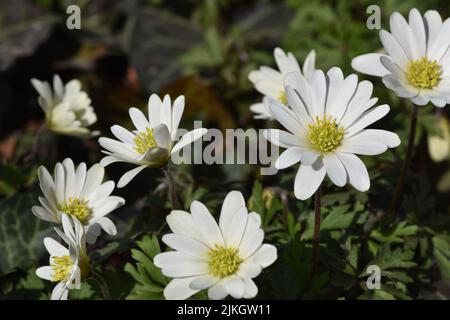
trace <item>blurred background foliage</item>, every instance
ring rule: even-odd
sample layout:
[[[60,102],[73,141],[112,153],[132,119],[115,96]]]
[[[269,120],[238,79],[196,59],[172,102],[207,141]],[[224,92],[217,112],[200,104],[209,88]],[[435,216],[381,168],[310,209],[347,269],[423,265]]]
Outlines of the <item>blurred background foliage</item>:
[[[186,107],[182,127],[191,128],[193,119],[202,119],[206,128],[264,128],[275,124],[253,119],[248,106],[261,98],[248,80],[248,72],[262,65],[274,66],[273,49],[276,45],[293,52],[301,63],[308,52],[315,48],[318,68],[341,67],[346,74],[351,73],[350,60],[356,55],[381,49],[377,30],[366,28],[367,6],[375,4],[380,6],[382,27],[388,27],[389,15],[396,10],[404,14],[414,7],[422,11],[436,8],[445,19],[450,15],[450,2],[442,0],[331,1],[211,0],[107,0],[4,0],[0,5],[0,299],[26,298],[33,299],[48,299],[51,286],[34,276],[34,269],[48,259],[41,240],[52,233],[52,226],[35,218],[30,209],[39,194],[36,171],[39,164],[51,168],[66,157],[93,164],[102,157],[96,140],[81,140],[58,136],[48,132],[38,133],[44,118],[29,78],[48,80],[57,72],[65,81],[78,77],[91,97],[98,117],[97,129],[108,137],[111,124],[119,123],[129,127],[128,108],[135,106],[144,108],[150,93],[186,95]],[[441,110],[428,106],[420,109],[419,128],[411,172],[395,220],[386,219],[385,213],[405,150],[405,144],[380,156],[363,159],[368,167],[372,182],[371,190],[363,195],[350,187],[338,188],[325,184],[318,276],[309,278],[313,216],[312,201],[296,201],[292,193],[295,168],[286,169],[275,176],[260,176],[258,165],[202,165],[174,167],[178,190],[186,208],[194,199],[200,199],[215,213],[227,192],[233,189],[241,190],[249,201],[250,208],[261,214],[267,240],[279,247],[279,260],[256,280],[260,291],[258,298],[289,299],[450,299],[449,193],[450,189],[448,107]],[[90,250],[94,276],[84,283],[81,290],[70,292],[73,299],[160,299],[167,280],[152,263],[152,259],[161,249],[158,236],[168,231],[163,222],[170,209],[167,196],[167,183],[160,171],[146,170],[126,188],[114,192],[126,198],[128,204],[111,214],[120,231],[116,237],[102,237]],[[388,91],[379,79],[369,78],[376,84],[375,95],[391,106],[391,113],[377,125],[397,132],[405,143],[410,111],[404,102]],[[82,30],[69,30],[65,27],[66,9],[69,4],[79,4],[82,14]],[[377,264],[382,270],[382,290],[367,290],[367,266]],[[107,175],[116,181],[128,166],[118,164],[107,168]],[[194,298],[205,298],[204,292]]]

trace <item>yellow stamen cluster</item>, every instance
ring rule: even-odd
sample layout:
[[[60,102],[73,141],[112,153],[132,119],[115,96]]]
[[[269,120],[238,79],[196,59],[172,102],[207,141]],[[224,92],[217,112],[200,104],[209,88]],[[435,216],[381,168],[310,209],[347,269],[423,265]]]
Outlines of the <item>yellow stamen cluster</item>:
[[[157,146],[156,141],[153,134],[153,130],[151,128],[147,127],[145,132],[140,132],[135,136],[133,140],[135,144],[135,145],[134,149],[140,154],[145,154],[148,150]]]
[[[431,89],[437,86],[441,80],[442,70],[441,66],[434,60],[430,61],[427,57],[423,57],[419,59],[409,63],[407,70],[407,78],[410,84],[415,87],[419,89]]]
[[[282,104],[287,105],[288,102],[287,99],[286,95],[284,90],[282,90],[279,92],[278,99]]]
[[[307,137],[312,147],[317,151],[322,153],[326,153],[334,150],[340,146],[344,137],[345,131],[343,127],[339,126],[334,118],[324,116],[323,119],[316,117],[316,123],[308,125],[309,131]]]
[[[237,254],[237,249],[231,248],[226,248],[222,246],[216,245],[214,249],[209,252],[208,255],[209,260],[208,263],[211,274],[216,277],[223,278],[233,274],[237,271],[240,264],[242,260]]]
[[[88,207],[87,202],[78,198],[74,198],[70,197],[65,204],[58,207],[58,209],[66,214],[71,216],[75,216],[82,224],[87,224],[92,215],[92,210]]]
[[[60,282],[65,281],[67,280],[72,269],[74,264],[70,256],[68,255],[63,255],[65,256],[53,257],[52,261],[51,266],[54,272],[51,279],[52,282]]]

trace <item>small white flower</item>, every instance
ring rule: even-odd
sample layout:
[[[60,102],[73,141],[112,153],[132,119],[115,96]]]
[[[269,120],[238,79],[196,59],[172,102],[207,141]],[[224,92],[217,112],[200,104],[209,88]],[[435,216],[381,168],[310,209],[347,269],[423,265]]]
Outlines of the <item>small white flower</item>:
[[[226,197],[223,204],[218,225],[208,210],[202,203],[195,201],[191,204],[190,213],[184,211],[174,210],[167,217],[167,222],[173,233],[164,235],[162,241],[174,250],[158,254],[154,259],[154,264],[161,268],[164,275],[174,278],[165,288],[164,294],[167,299],[186,299],[203,289],[208,289],[208,295],[210,299],[222,299],[229,295],[237,299],[244,298],[254,298],[257,294],[258,290],[252,279],[258,276],[264,268],[272,264],[277,258],[277,250],[273,245],[263,244],[264,232],[261,228],[261,222],[259,214],[252,212],[248,213],[244,198],[240,192],[232,191]]]
[[[56,228],[55,229],[60,236],[68,244],[68,249],[52,238],[48,237],[44,239],[44,244],[50,256],[49,266],[45,266],[41,267],[36,270],[36,275],[41,278],[53,282],[58,282],[52,291],[51,300],[67,300],[69,289],[79,289],[81,280],[85,279],[89,272],[89,260],[86,253],[84,233],[84,229],[80,222],[74,218],[70,218],[63,214],[62,221],[64,232]]]
[[[62,216],[66,214],[77,218],[86,229],[86,236],[89,243],[93,243],[100,234],[101,229],[111,235],[115,235],[117,231],[113,222],[104,216],[125,203],[124,199],[120,197],[110,195],[114,189],[115,185],[113,181],[109,181],[103,182],[105,170],[100,164],[96,164],[87,170],[86,163],[81,163],[76,169],[72,160],[68,158],[61,163],[56,164],[54,172],[54,180],[45,167],[41,166],[38,170],[38,175],[40,183],[40,187],[45,197],[39,197],[41,206],[33,206],[32,211],[37,217],[43,220],[55,223],[61,223]]]
[[[81,90],[81,83],[77,80],[72,80],[64,85],[58,75],[54,75],[53,82],[53,89],[48,82],[35,79],[30,80],[33,86],[39,94],[38,102],[45,113],[46,119],[46,124],[49,129],[60,134],[81,137],[88,137],[98,135],[98,131],[91,132],[87,127],[93,124],[98,120],[91,104],[91,101],[87,93]]]
[[[204,128],[199,128],[191,131],[182,136],[180,140],[176,143],[177,133],[178,128],[184,110],[185,100],[183,95],[176,98],[172,105],[169,95],[165,95],[162,102],[157,94],[152,94],[149,99],[148,106],[148,118],[138,108],[132,108],[128,110],[132,121],[137,130],[130,131],[118,125],[111,126],[111,131],[119,141],[105,137],[99,138],[99,143],[106,151],[102,152],[108,155],[102,159],[100,163],[103,167],[115,162],[125,162],[134,164],[139,166],[123,174],[117,185],[119,189],[128,184],[139,172],[148,167],[158,168],[166,165],[171,156],[187,145],[202,137],[208,130]]]
[[[249,74],[249,79],[254,85],[257,91],[258,91],[266,97],[271,97],[285,104],[287,103],[283,82],[284,77],[289,73],[296,71],[301,72],[301,70],[297,60],[291,52],[285,53],[281,48],[274,48],[274,57],[278,67],[279,71],[267,66],[262,66],[257,70],[251,71]],[[315,50],[310,51],[305,60],[303,67],[303,74],[306,79],[309,79],[315,69]],[[257,103],[250,106],[251,111],[255,113],[255,119],[273,119],[273,117],[267,109],[265,108],[264,103]]]
[[[400,144],[400,138],[394,133],[383,130],[365,128],[385,116],[389,111],[389,105],[383,105],[371,108],[379,99],[371,98],[373,86],[369,81],[358,82],[357,76],[353,74],[344,79],[341,69],[334,67],[328,71],[327,76],[320,70],[316,70],[309,82],[298,72],[289,73],[285,78],[286,94],[290,108],[271,98],[266,98],[265,102],[277,121],[289,131],[271,129],[264,132],[265,137],[276,145],[287,148],[276,161],[275,166],[279,169],[286,168],[302,161],[296,176],[294,189],[296,197],[303,200],[309,198],[318,188],[327,174],[333,183],[338,186],[343,186],[348,182],[360,191],[367,191],[370,186],[370,182],[367,170],[364,164],[355,154],[368,155],[376,155]]]
[[[417,9],[412,9],[409,14],[409,24],[399,12],[393,13],[390,18],[391,33],[384,30],[380,30],[380,39],[387,54],[370,53],[354,58],[351,66],[356,70],[371,75],[382,77],[383,83],[399,97],[408,98],[416,105],[426,105],[429,101],[437,107],[443,107],[450,102],[450,48],[450,18],[443,22],[438,12],[433,10],[427,11],[423,17]]]

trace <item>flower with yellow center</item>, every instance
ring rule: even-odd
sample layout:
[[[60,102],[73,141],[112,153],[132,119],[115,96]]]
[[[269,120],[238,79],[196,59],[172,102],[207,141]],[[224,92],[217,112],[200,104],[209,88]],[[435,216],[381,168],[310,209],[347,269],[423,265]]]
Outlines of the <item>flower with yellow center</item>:
[[[51,281],[54,282],[59,282],[66,281],[69,277],[74,265],[74,263],[70,255],[63,255],[65,256],[53,257],[53,260],[50,265],[53,271],[53,275],[51,277]]]
[[[341,144],[344,137],[345,131],[343,127],[338,125],[335,120],[330,117],[321,119],[318,117],[316,117],[316,121],[308,126],[309,131],[307,136],[312,148],[319,152],[324,153],[330,152],[338,148]]]
[[[91,100],[86,92],[82,91],[80,82],[77,80],[72,80],[64,85],[60,77],[56,74],[53,78],[53,86],[48,82],[35,79],[30,80],[33,86],[39,94],[38,103],[45,113],[46,119],[46,124],[49,129],[57,133],[65,135],[74,136],[82,138],[96,136],[100,133],[97,131],[91,131],[88,127],[97,122],[97,117],[91,104]]]
[[[385,53],[371,53],[362,55],[353,59],[352,66],[356,71],[375,76],[382,77],[383,83],[399,97],[410,99],[415,105],[425,105],[430,102],[438,107],[443,107],[450,102],[450,18],[443,22],[438,12],[434,10],[429,10],[423,15],[416,9],[411,9],[407,20],[397,12],[393,13],[390,18],[390,31],[380,30],[380,37]]]
[[[234,248],[226,248],[217,244],[208,254],[208,265],[210,270],[210,274],[214,276],[219,278],[223,278],[229,276],[233,274],[237,271],[242,260],[238,255],[238,250]]]
[[[99,235],[102,228],[107,233],[111,235],[116,234],[116,229],[114,224],[106,215],[125,203],[124,199],[120,197],[110,196],[115,186],[114,181],[109,181],[103,182],[104,174],[104,169],[100,164],[96,164],[87,170],[86,164],[82,163],[76,168],[72,160],[68,158],[61,163],[56,164],[53,178],[45,167],[41,166],[38,170],[38,176],[42,192],[44,196],[39,198],[40,206],[33,206],[32,211],[37,217],[43,220],[59,224],[61,223],[63,214],[77,218],[86,230],[86,238],[89,243],[93,243]]]
[[[66,203],[58,207],[59,210],[68,215],[76,217],[82,224],[87,224],[89,221],[92,215],[92,211],[89,207],[88,208],[87,201],[76,198],[69,197],[66,202]]]
[[[415,87],[419,89],[432,89],[436,87],[440,82],[442,73],[442,69],[440,65],[435,61],[430,61],[427,57],[423,57],[418,60],[410,62],[409,66],[407,68],[407,78],[410,84]]]
[[[173,233],[164,235],[162,241],[174,250],[158,254],[154,259],[155,265],[161,268],[164,275],[173,278],[164,290],[164,294],[167,299],[187,299],[201,290],[208,289],[208,298],[213,299],[222,299],[229,295],[237,299],[255,297],[258,289],[252,279],[259,275],[262,269],[273,263],[277,257],[277,252],[274,246],[267,244],[263,244],[264,232],[261,228],[261,220],[259,214],[247,211],[245,200],[240,192],[233,191],[228,194],[223,203],[218,225],[204,204],[197,201],[192,202],[190,209],[191,213],[175,210],[167,217],[167,222]]]
[[[79,289],[81,281],[87,278],[89,271],[89,259],[86,253],[86,249],[84,228],[78,220],[63,214],[63,231],[56,229],[57,232],[68,246],[68,249],[52,238],[48,237],[44,239],[44,244],[50,255],[50,262],[48,266],[39,267],[36,271],[36,275],[41,278],[56,283],[51,296],[52,300],[67,300],[69,290],[74,289]]]
[[[169,94],[164,97],[163,101],[157,94],[152,94],[149,99],[148,106],[148,117],[142,111],[136,108],[129,108],[129,114],[136,130],[130,131],[118,125],[111,126],[111,131],[118,140],[103,137],[99,139],[99,143],[105,150],[103,151],[107,156],[102,159],[100,163],[104,167],[116,162],[127,162],[138,166],[127,172],[122,176],[117,185],[119,189],[125,186],[138,174],[145,168],[162,168],[168,163],[172,155],[176,154],[187,145],[192,143],[206,134],[207,130],[203,128],[197,128],[184,134],[177,143],[178,134],[184,129],[178,129],[184,109],[184,96],[178,96],[172,104]]]
[[[370,182],[367,170],[356,154],[369,155],[376,155],[400,144],[400,139],[396,134],[383,130],[365,128],[369,125],[383,117],[389,112],[389,106],[383,105],[371,108],[378,100],[371,97],[373,86],[369,81],[358,82],[356,75],[351,75],[345,78],[339,68],[334,67],[328,71],[326,75],[320,70],[315,71],[308,83],[301,73],[290,73],[285,79],[286,89],[286,95],[289,107],[276,100],[269,98],[265,99],[266,106],[271,111],[275,118],[287,131],[273,129],[264,131],[265,137],[276,145],[287,148],[275,162],[275,168],[284,169],[301,161],[301,165],[295,178],[294,189],[296,197],[303,200],[312,196],[327,175],[336,186],[343,186],[348,182],[361,192],[369,189]]]
[[[266,66],[262,66],[257,70],[250,71],[248,78],[253,84],[256,90],[266,97],[271,97],[286,105],[287,103],[283,82],[285,76],[291,72],[302,72],[305,78],[309,80],[315,68],[315,50],[310,51],[305,60],[302,69],[300,67],[296,59],[292,53],[288,52],[287,55],[281,48],[275,48],[274,55],[278,70]],[[250,106],[250,110],[255,114],[254,119],[273,119],[273,117],[265,107],[263,103],[257,103]]]

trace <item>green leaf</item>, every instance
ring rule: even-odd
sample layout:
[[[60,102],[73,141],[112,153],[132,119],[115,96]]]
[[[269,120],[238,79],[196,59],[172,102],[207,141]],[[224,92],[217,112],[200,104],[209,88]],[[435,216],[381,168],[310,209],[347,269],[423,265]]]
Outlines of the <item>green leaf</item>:
[[[135,266],[130,263],[125,264],[124,271],[131,275],[136,282],[137,282],[131,292],[126,299],[148,300],[147,299],[163,299],[163,289],[168,282],[168,279],[162,274],[161,270],[154,265],[153,259],[160,251],[160,247],[156,236],[144,235],[137,243],[138,247],[142,250],[134,249],[131,250],[132,258],[137,262]]]
[[[39,193],[35,191],[17,194],[0,201],[0,272],[6,272],[14,268],[26,269],[41,258],[45,254],[45,249],[43,243],[43,238],[49,235],[52,230],[52,225],[37,218],[31,213],[31,207],[36,204],[36,200],[38,199]]]

